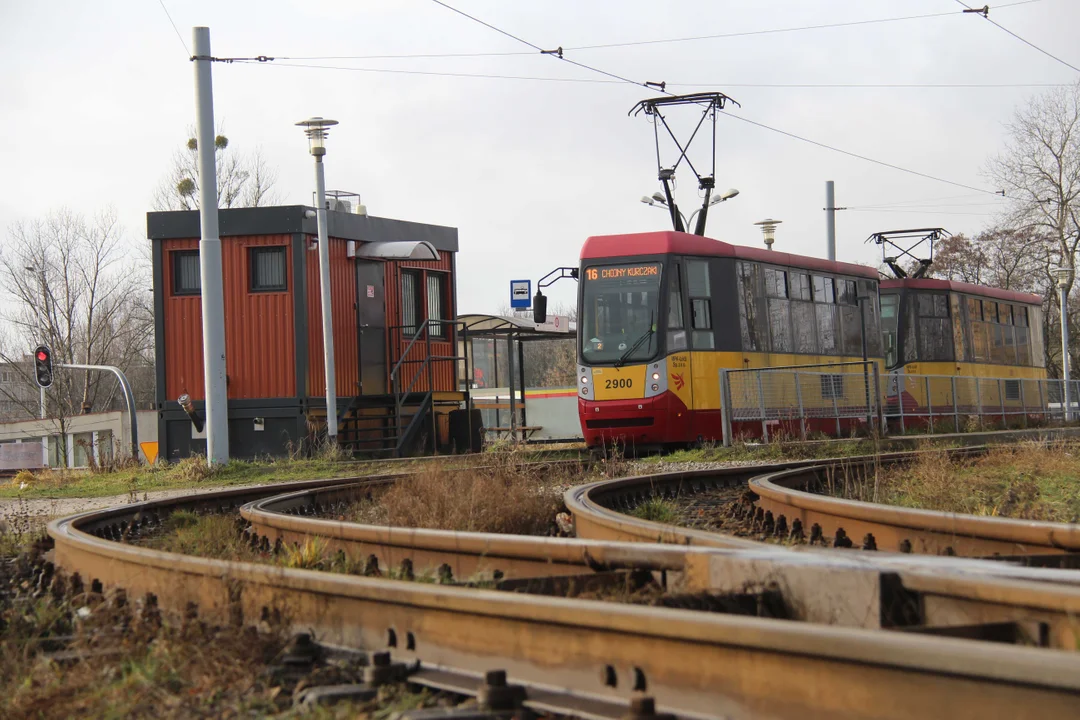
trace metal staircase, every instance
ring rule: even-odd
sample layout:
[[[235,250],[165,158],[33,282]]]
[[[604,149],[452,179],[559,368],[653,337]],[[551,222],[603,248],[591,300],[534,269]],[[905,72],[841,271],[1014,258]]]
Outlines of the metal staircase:
[[[435,386],[434,362],[456,362],[459,357],[432,355],[431,326],[450,323],[450,321],[422,321],[392,366],[389,376],[390,393],[382,395],[358,395],[344,406],[339,416],[339,442],[346,451],[356,456],[383,457],[400,457],[416,454],[434,454],[437,449],[436,407],[439,403]],[[399,343],[390,342],[391,353]],[[418,346],[423,348],[423,353],[413,353]]]

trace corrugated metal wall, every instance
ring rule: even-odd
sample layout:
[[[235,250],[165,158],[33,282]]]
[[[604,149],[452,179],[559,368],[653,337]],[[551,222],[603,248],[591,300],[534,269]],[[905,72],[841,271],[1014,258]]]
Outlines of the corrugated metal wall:
[[[296,393],[293,294],[295,282],[292,271],[291,234],[226,238],[222,243],[226,322],[227,374],[229,378],[228,393],[230,398],[241,399],[295,397]],[[252,292],[248,248],[284,245],[286,257],[286,291]]]
[[[164,357],[158,360],[165,362],[166,398],[173,401],[185,392],[195,399],[205,399],[202,352],[201,299],[199,295],[173,295],[173,265],[171,252],[181,250],[198,250],[199,239],[162,241],[163,257],[162,267],[165,346]]]
[[[336,384],[336,393],[342,397],[353,397],[358,393],[359,371],[356,301],[356,272],[354,262],[346,257],[347,241],[330,238],[331,296]],[[307,282],[306,304],[307,310],[309,367],[307,395],[313,397],[324,396],[326,391],[323,352],[319,266],[317,250],[305,250],[305,263]],[[316,238],[309,236],[305,241],[305,249]]]
[[[401,270],[442,271],[446,274],[447,307],[445,313],[446,318],[453,319],[456,315],[456,293],[455,280],[451,274],[453,263],[453,253],[440,251],[440,259],[436,261],[413,261],[387,262],[385,269],[385,291],[388,329],[403,325],[402,305]],[[454,391],[458,390],[456,374],[457,362],[444,361],[433,364],[435,391]],[[411,337],[403,337],[401,330],[391,330],[388,340],[391,351],[391,363],[397,361]],[[431,340],[432,355],[453,356],[455,347],[450,333],[445,341]],[[402,377],[402,387],[407,386],[419,368],[419,363],[403,366]],[[422,301],[418,320],[426,318],[426,279],[421,278],[420,287]],[[422,360],[426,351],[419,340],[409,354],[408,360]],[[413,387],[414,391],[426,390],[428,386],[427,377],[421,377]]]
[[[222,239],[222,258],[226,330],[226,371],[228,378],[228,394],[231,399],[279,398],[295,396],[295,352],[292,295],[295,281],[291,272],[291,235],[284,234]],[[163,267],[166,347],[165,362],[167,397],[173,399],[185,392],[195,399],[204,398],[201,323],[201,298],[197,295],[173,295],[171,251],[198,248],[198,239],[164,241]],[[248,247],[285,246],[288,290],[272,292],[252,292]]]
[[[226,349],[229,398],[236,399],[284,398],[306,393],[304,388],[296,389],[296,348],[294,340],[293,293],[296,287],[293,269],[291,234],[222,238],[226,325]],[[201,298],[197,295],[173,295],[172,251],[198,249],[199,239],[163,240],[163,272],[166,396],[172,400],[185,392],[198,401],[204,398],[201,321]],[[346,241],[331,238],[332,298],[337,394],[349,398],[358,392],[359,366],[356,309],[356,276],[354,263],[346,257]],[[400,270],[444,271],[446,279],[446,318],[456,315],[456,289],[452,275],[453,253],[441,252],[439,262],[385,262],[385,292],[390,363],[397,361],[408,341],[396,327],[402,325]],[[308,340],[307,397],[319,397],[325,393],[323,365],[320,286],[317,250],[306,250],[313,238],[305,238],[303,265],[305,269]],[[287,291],[252,293],[248,247],[286,246]],[[457,391],[456,362],[446,361],[433,364],[436,391]],[[431,342],[433,355],[453,356],[455,347],[451,338]],[[421,318],[426,317],[426,278],[421,276]],[[420,342],[411,351],[409,360],[422,360],[426,349]],[[426,374],[413,385],[413,390],[426,390]],[[407,385],[416,369],[403,371],[403,383]]]

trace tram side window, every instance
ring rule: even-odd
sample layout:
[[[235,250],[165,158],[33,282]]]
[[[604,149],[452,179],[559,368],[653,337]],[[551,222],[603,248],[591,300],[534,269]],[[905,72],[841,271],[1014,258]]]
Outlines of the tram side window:
[[[771,351],[776,352],[792,352],[792,347],[790,316],[790,303],[788,299],[787,272],[770,268],[765,268],[765,282],[771,342]]]
[[[766,350],[766,340],[764,336],[764,320],[763,303],[759,296],[759,290],[760,266],[754,263],[738,262],[738,272],[740,307],[740,325],[742,340],[742,349],[747,352]]]
[[[968,308],[968,320],[971,328],[972,344],[972,351],[971,356],[974,362],[990,362],[990,347],[988,331],[988,326],[983,320],[983,305],[981,300],[974,298],[968,298],[967,302]]]
[[[835,304],[835,279],[813,275],[813,289],[819,348],[821,353],[834,355],[840,352],[838,332],[839,323],[838,310]]]
[[[1046,358],[1043,332],[1043,325],[1042,308],[1035,306],[1027,306],[1028,338],[1030,347],[1031,361],[1031,365],[1035,367],[1045,367]]]
[[[667,328],[668,332],[668,351],[674,351],[685,350],[687,346],[686,332],[684,327],[682,281],[679,266],[675,265],[672,269],[670,290]]]
[[[831,278],[819,276],[813,276],[813,290],[814,300],[819,303],[826,303],[830,304],[835,303],[835,280]]]
[[[970,351],[966,331],[968,323],[964,321],[963,297],[956,293],[949,293],[949,302],[954,352],[954,358],[958,360],[967,358]]]
[[[794,300],[809,301],[812,299],[810,281],[810,275],[803,273],[790,273],[790,299]]]
[[[854,281],[841,279],[838,282],[840,292],[839,303],[849,305],[857,305],[857,300],[856,285]]]
[[[879,356],[883,355],[881,343],[881,326],[876,299],[878,295],[878,288],[875,281],[865,280],[860,280],[862,297],[868,298],[864,301],[865,319],[865,324],[867,335],[868,352],[870,356]]]
[[[855,305],[842,304],[840,309],[843,345],[843,353],[848,356],[862,357],[862,320],[859,307]]]
[[[1030,341],[1029,328],[1019,326],[1014,328],[1015,332],[1017,363],[1023,366],[1032,366],[1033,364]]]
[[[1017,364],[1024,366],[1032,366],[1032,362],[1029,335],[1027,307],[1021,305],[1017,305],[1012,307],[1012,314],[1014,323],[1015,345]]]
[[[714,349],[714,340],[711,317],[711,298],[709,272],[709,262],[702,260],[689,260],[686,262],[688,286],[691,308],[692,348],[697,349]]]
[[[899,296],[895,294],[883,294],[880,299],[882,326],[885,348],[886,368],[896,367],[898,360],[898,347],[897,343],[898,335],[898,318]]]
[[[918,312],[918,356],[921,361],[952,361],[954,347],[951,324],[949,320],[948,297],[943,294],[921,294],[917,296]]]
[[[862,357],[862,321],[859,310],[857,296],[857,289],[855,281],[844,279],[837,279],[837,287],[839,310],[841,349],[842,355]]]
[[[816,353],[816,332],[814,310],[812,299],[810,278],[809,274],[796,272],[789,273],[793,340],[793,349],[796,353],[811,354]]]

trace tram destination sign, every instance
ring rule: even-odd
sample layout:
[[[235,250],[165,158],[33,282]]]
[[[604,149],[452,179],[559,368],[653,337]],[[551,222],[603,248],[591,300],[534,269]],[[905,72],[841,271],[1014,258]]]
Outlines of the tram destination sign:
[[[626,284],[636,284],[640,283],[651,284],[658,282],[662,265],[658,262],[637,264],[602,266],[594,266],[586,268],[584,276],[586,282]]]

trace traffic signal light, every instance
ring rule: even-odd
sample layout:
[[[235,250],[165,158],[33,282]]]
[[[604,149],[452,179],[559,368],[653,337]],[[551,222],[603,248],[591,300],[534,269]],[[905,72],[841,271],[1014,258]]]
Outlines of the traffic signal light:
[[[38,385],[43,388],[49,388],[53,383],[53,373],[51,351],[47,346],[41,345],[34,350],[35,372],[35,377]]]

